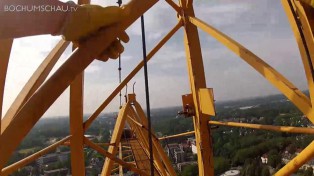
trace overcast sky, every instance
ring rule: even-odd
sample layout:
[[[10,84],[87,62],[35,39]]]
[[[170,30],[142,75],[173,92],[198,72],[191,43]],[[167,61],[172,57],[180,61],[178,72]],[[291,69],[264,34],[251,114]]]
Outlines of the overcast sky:
[[[255,53],[275,68],[302,90],[307,89],[303,68],[295,40],[279,0],[194,0],[195,12],[199,18],[222,31]],[[207,87],[214,88],[215,100],[222,101],[275,94],[280,93],[247,64],[211,37],[200,31],[200,35],[207,83]],[[151,101],[151,107],[154,108],[181,105],[181,95],[190,92],[187,73],[182,29],[160,50],[149,63],[149,78]],[[59,40],[61,38],[46,35],[19,39],[15,40],[10,61],[4,97],[4,113],[8,108],[14,99],[35,70]],[[85,92],[84,113],[88,114],[93,113],[104,100],[118,84],[118,63],[115,59],[105,62],[94,61],[85,72]],[[177,22],[176,13],[162,0],[145,14],[148,53],[152,48]],[[132,41],[125,45],[126,49],[122,56],[122,73],[124,77],[142,60],[141,33],[139,20],[127,30]],[[66,90],[44,116],[61,116],[68,115],[69,111],[68,105],[69,99],[68,90]],[[145,107],[145,98],[143,75],[143,70],[129,83],[129,91],[131,91],[131,84],[136,81],[135,92],[139,101]],[[116,5],[116,0],[95,0],[91,3],[103,5]],[[118,97],[108,107],[105,112],[117,111],[119,106]],[[71,52],[70,46],[55,67],[53,73],[67,58]]]

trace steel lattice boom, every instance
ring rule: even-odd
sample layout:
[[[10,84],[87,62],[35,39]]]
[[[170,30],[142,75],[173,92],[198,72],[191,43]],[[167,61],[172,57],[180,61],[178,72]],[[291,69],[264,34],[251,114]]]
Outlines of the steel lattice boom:
[[[61,145],[69,145],[71,149],[71,165],[74,176],[85,175],[85,168],[83,147],[88,146],[106,157],[101,176],[111,175],[112,171],[119,171],[123,176],[123,167],[140,175],[149,175],[150,166],[145,165],[145,160],[149,159],[148,122],[144,112],[132,93],[128,96],[128,101],[122,108],[117,119],[111,140],[109,144],[97,144],[84,137],[84,134],[91,124],[126,85],[143,67],[144,63],[140,62],[87,120],[83,122],[84,71],[97,56],[118,36],[141,16],[158,2],[157,0],[133,0],[124,7],[130,12],[128,17],[117,25],[104,29],[97,36],[93,36],[76,48],[66,62],[45,81],[63,52],[68,47],[69,42],[61,40],[54,48],[34,73],[17,97],[6,114],[2,117],[2,107],[5,81],[13,40],[0,41],[0,112],[2,119],[0,123],[0,161],[1,175],[8,175]],[[179,0],[179,5],[171,0],[165,0],[178,14],[178,23],[147,55],[148,62],[181,27],[184,31],[184,41],[187,65],[191,90],[191,94],[183,97],[183,101],[189,102],[189,107],[186,107],[186,114],[193,116],[194,127],[195,131],[161,138],[157,138],[152,131],[153,144],[154,172],[161,176],[174,176],[176,173],[169,159],[166,155],[160,143],[161,140],[186,135],[195,135],[198,154],[199,176],[214,176],[212,144],[210,129],[210,125],[219,125],[277,131],[285,132],[313,134],[313,129],[294,127],[284,127],[267,125],[220,122],[210,120],[210,116],[215,116],[215,112],[213,90],[206,86],[202,54],[199,38],[198,28],[207,33],[225,46],[259,73],[292,102],[310,121],[314,124],[314,68],[314,8],[309,5],[307,0],[302,1],[296,0],[281,0],[297,42],[305,71],[310,94],[309,98],[303,93],[291,82],[262,59],[234,40],[210,25],[195,17],[193,6],[193,0]],[[5,165],[21,142],[47,110],[68,87],[70,87],[70,135],[56,143],[20,161],[9,166]],[[314,141],[274,175],[279,176],[290,175],[305,163],[314,157]],[[127,123],[133,135],[127,139],[122,139],[124,127]],[[80,4],[90,3],[90,0],[79,0]],[[123,157],[123,152],[131,152],[127,157]],[[103,149],[102,145],[109,145],[108,150]]]

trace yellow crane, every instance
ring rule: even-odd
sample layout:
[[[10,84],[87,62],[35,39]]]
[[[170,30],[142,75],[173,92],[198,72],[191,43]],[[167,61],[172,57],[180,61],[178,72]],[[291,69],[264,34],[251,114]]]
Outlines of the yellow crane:
[[[193,0],[179,0],[179,5],[171,0],[165,0],[178,13],[178,22],[173,28],[147,55],[148,62],[176,32],[182,28],[184,32],[184,41],[191,93],[182,97],[184,113],[193,117],[194,131],[158,139],[153,132],[148,131],[148,123],[142,108],[137,102],[134,94],[128,95],[128,101],[122,108],[117,119],[110,144],[97,144],[84,137],[84,132],[90,127],[92,123],[123,88],[144,66],[144,61],[140,62],[87,120],[83,122],[83,95],[84,71],[87,67],[121,32],[125,30],[141,16],[158,2],[158,0],[133,0],[124,6],[130,11],[130,15],[121,22],[100,32],[97,36],[93,36],[84,42],[75,50],[67,60],[48,80],[44,81],[61,55],[69,44],[68,42],[61,40],[37,69],[20,93],[16,100],[14,111],[1,120],[0,155],[1,176],[8,175],[61,145],[69,145],[71,149],[71,161],[73,176],[85,176],[85,171],[83,147],[88,146],[106,157],[101,176],[110,175],[112,170],[118,170],[123,175],[122,167],[141,175],[150,175],[147,166],[141,162],[127,162],[123,154],[123,148],[133,149],[137,151],[133,158],[142,155],[150,159],[149,149],[153,151],[154,172],[158,175],[175,175],[175,171],[160,144],[160,140],[186,135],[195,134],[198,157],[199,176],[214,176],[212,145],[210,125],[221,125],[287,132],[313,134],[313,129],[297,127],[285,127],[254,124],[232,123],[224,123],[210,120],[210,116],[215,116],[214,99],[213,90],[206,85],[202,55],[198,32],[198,27],[224,45],[231,51],[248,64],[267,80],[292,102],[313,124],[314,120],[314,112],[312,104],[314,103],[314,86],[313,82],[314,64],[314,0],[281,0],[298,45],[306,75],[310,97],[306,95],[297,88],[291,82],[262,59],[234,40],[210,25],[194,16]],[[50,146],[9,166],[4,166],[23,139],[47,110],[68,86],[70,89],[70,135]],[[297,156],[277,172],[275,176],[284,176],[289,175],[296,171],[314,156],[314,140]],[[13,39],[0,41],[0,111],[1,113],[5,80]],[[121,138],[124,127],[127,122],[134,134],[134,141],[127,142]],[[152,138],[152,149],[148,146],[148,137]],[[87,0],[79,0],[79,3],[91,3]],[[109,145],[108,151],[100,146]],[[114,162],[120,166],[114,168]]]

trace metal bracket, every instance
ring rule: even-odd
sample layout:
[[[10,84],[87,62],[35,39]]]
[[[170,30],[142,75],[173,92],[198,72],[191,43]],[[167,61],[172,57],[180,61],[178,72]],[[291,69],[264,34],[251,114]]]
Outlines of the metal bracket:
[[[195,109],[194,105],[193,98],[192,94],[185,94],[187,95],[182,95],[183,110],[178,112],[178,115],[182,115],[186,118],[191,117],[195,115]]]

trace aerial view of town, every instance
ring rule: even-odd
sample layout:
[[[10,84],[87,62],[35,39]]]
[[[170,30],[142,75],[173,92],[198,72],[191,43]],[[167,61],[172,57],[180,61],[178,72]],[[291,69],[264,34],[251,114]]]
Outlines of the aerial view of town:
[[[274,132],[242,128],[237,128],[211,125],[212,133],[215,175],[222,176],[267,176],[271,175],[294,157],[312,141],[314,137],[309,135]],[[311,123],[282,95],[271,96],[227,102],[216,102],[217,116],[212,119],[219,121],[239,122],[270,125],[304,127],[312,127]],[[30,155],[55,142],[69,134],[69,120],[65,117],[56,117],[42,119],[25,139],[16,151],[8,164],[13,163]],[[183,176],[193,176],[198,175],[197,162],[197,152],[195,144],[195,137],[192,135],[175,138],[160,140],[165,152],[170,159],[178,175]],[[63,145],[55,150],[55,151],[40,157],[34,162],[27,166],[20,169],[11,176],[36,176],[43,175],[47,176],[58,175],[62,176],[71,175],[70,149],[67,145]],[[153,126],[156,136],[162,137],[185,132],[193,131],[193,123],[191,118],[186,118],[179,115],[180,107],[172,107],[174,108],[156,109],[152,110],[152,118]],[[99,144],[104,144],[109,142],[117,114],[111,113],[109,114],[103,114],[92,126],[84,136]],[[102,169],[105,157],[93,150],[86,147],[84,149],[85,155],[86,175],[94,176],[100,174]],[[301,167],[295,175],[302,176],[309,176],[313,175],[314,161],[311,161]],[[133,160],[131,150],[124,150],[123,155],[129,157],[131,162]],[[134,175],[134,173],[124,169],[124,175]],[[111,175],[119,174],[116,165]],[[127,139],[133,138],[129,134],[123,137]],[[124,131],[128,131],[127,126]],[[102,146],[105,148],[109,146]]]

